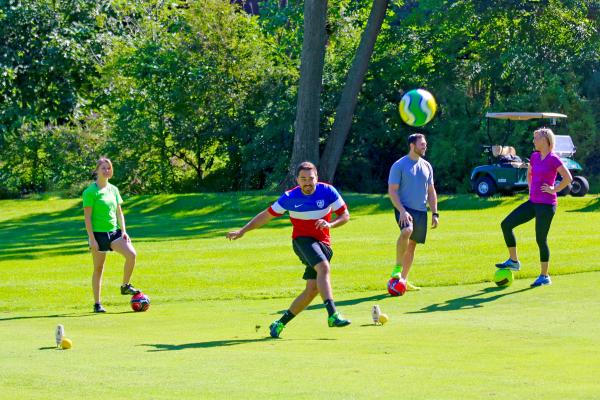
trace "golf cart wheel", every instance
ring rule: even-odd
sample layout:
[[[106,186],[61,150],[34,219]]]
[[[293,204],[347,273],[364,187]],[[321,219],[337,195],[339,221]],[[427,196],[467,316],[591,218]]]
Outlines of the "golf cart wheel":
[[[586,178],[581,176],[574,176],[573,180],[571,185],[572,187],[570,192],[572,196],[581,197],[585,196],[588,193],[589,189],[589,184]]]
[[[557,191],[557,196],[565,196],[572,192],[572,185],[570,184],[565,187],[565,188],[558,192]],[[560,184],[560,181],[556,183],[555,182],[555,186],[559,186],[557,185]]]
[[[475,190],[478,196],[483,197],[489,197],[496,193],[496,186],[494,182],[490,177],[486,176],[481,176],[483,177],[478,178],[475,185]]]

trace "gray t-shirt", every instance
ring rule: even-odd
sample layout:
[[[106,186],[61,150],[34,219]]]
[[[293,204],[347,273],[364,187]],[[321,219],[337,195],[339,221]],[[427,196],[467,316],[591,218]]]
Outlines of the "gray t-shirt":
[[[416,210],[423,211],[427,211],[427,203],[428,185],[433,185],[433,170],[431,164],[420,157],[416,162],[407,155],[394,162],[390,170],[388,184],[398,184],[399,188],[398,192],[402,206]]]

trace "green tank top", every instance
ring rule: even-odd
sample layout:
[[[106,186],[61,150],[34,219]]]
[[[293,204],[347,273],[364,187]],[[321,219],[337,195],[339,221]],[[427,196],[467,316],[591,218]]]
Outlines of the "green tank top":
[[[114,231],[118,228],[117,221],[117,213],[116,215],[117,206],[123,202],[117,187],[109,183],[104,188],[100,189],[95,182],[83,191],[83,207],[92,207],[92,230],[95,232],[109,232]]]

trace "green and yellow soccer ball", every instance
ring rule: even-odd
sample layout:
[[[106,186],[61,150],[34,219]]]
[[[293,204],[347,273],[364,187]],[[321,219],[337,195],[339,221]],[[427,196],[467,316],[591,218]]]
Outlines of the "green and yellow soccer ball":
[[[425,125],[433,119],[437,110],[437,104],[433,95],[429,92],[423,89],[414,89],[405,93],[400,102],[399,107],[400,116],[407,125],[415,127],[420,127]]]
[[[494,280],[497,286],[502,287],[506,287],[510,286],[513,282],[514,278],[513,273],[510,269],[504,268],[497,270],[494,276]]]

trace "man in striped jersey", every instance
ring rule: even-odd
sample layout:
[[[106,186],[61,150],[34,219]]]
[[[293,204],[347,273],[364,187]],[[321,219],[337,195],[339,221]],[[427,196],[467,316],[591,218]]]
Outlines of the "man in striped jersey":
[[[330,229],[338,227],[346,223],[350,217],[346,204],[338,192],[333,186],[319,182],[315,165],[309,162],[303,162],[297,167],[296,176],[298,186],[286,192],[274,203],[267,209],[257,215],[241,229],[227,233],[226,237],[231,240],[239,239],[248,231],[261,227],[276,217],[283,215],[287,210],[293,226],[292,242],[294,251],[306,267],[302,278],[306,280],[306,286],[304,290],[293,302],[281,318],[273,322],[270,327],[270,335],[277,339],[287,323],[310,304],[317,294],[321,295],[328,313],[328,327],[342,327],[351,324],[336,310],[330,282],[330,261],[333,255],[330,245]],[[337,216],[331,219],[332,212]]]

